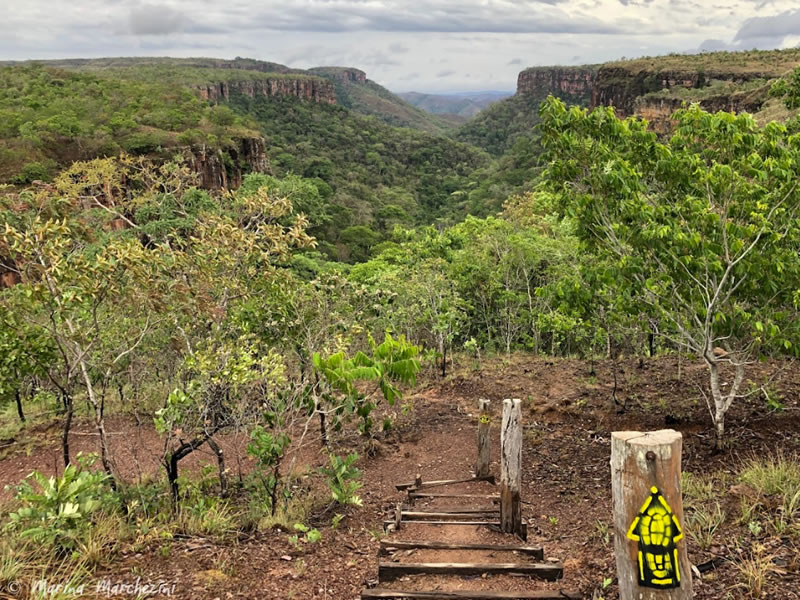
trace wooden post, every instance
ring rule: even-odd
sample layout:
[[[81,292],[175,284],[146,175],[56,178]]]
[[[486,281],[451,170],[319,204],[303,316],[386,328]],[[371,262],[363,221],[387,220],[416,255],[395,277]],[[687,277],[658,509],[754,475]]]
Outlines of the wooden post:
[[[513,400],[505,399],[503,405],[502,425],[501,434],[501,528],[503,532],[519,534],[521,530],[521,506],[520,502],[521,472],[522,431],[521,414],[521,402],[518,398]]]
[[[618,575],[620,600],[690,600],[692,596],[692,574],[686,548],[681,490],[681,463],[682,435],[674,430],[662,430],[654,432],[616,432],[612,433],[611,462],[615,553]]]
[[[490,428],[491,418],[489,412],[489,400],[482,398],[479,402],[480,407],[478,433],[478,453],[475,471],[477,477],[488,477],[490,469],[490,461],[491,447]]]

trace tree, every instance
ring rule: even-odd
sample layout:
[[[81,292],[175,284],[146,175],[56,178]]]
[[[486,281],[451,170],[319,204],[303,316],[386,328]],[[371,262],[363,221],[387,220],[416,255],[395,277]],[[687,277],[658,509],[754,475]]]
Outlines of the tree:
[[[119,192],[122,174],[109,170],[108,160],[91,163],[78,163],[58,178],[54,186],[48,186],[35,193],[25,193],[20,199],[27,209],[13,224],[7,222],[0,236],[0,255],[8,257],[8,265],[19,275],[20,283],[4,293],[9,309],[15,316],[16,334],[39,336],[55,349],[57,359],[50,362],[46,371],[49,379],[61,393],[66,413],[62,446],[65,465],[70,463],[68,438],[73,414],[73,398],[76,384],[82,384],[92,409],[99,437],[102,464],[108,475],[113,474],[104,421],[104,399],[96,392],[97,375],[107,380],[116,365],[137,348],[150,330],[152,310],[156,304],[155,281],[165,277],[167,265],[163,246],[145,247],[137,239],[123,232],[98,233],[92,227],[96,215],[72,210],[73,206]]]
[[[579,235],[586,246],[609,264],[621,295],[630,294],[642,308],[660,322],[659,334],[701,356],[709,371],[709,408],[715,428],[717,448],[723,445],[726,413],[742,392],[746,365],[771,352],[796,352],[797,316],[794,305],[800,282],[800,258],[796,250],[800,235],[796,218],[800,200],[800,146],[783,125],[773,122],[760,130],[751,116],[726,113],[708,114],[696,105],[676,112],[677,130],[667,142],[660,142],[644,121],[633,118],[618,120],[611,108],[599,108],[590,113],[549,98],[541,109],[543,138],[551,160],[545,177],[554,191],[560,194],[565,210],[576,219]]]

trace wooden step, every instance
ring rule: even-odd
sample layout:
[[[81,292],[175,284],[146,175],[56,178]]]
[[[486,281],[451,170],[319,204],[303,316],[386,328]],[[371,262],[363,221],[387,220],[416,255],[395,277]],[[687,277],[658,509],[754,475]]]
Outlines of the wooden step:
[[[497,494],[473,494],[443,493],[417,492],[408,490],[408,494],[410,498],[427,498],[434,499],[438,498],[471,499],[484,499],[491,500],[494,502],[499,503],[501,497]]]
[[[395,599],[420,600],[568,600],[582,600],[583,596],[577,593],[560,590],[542,590],[514,592],[510,591],[415,591],[389,590],[377,588],[362,591],[361,600]]]
[[[559,563],[548,564],[538,563],[409,563],[379,562],[379,581],[390,581],[406,575],[417,574],[446,575],[458,575],[507,574],[521,574],[552,581],[559,579],[563,576],[563,566]]]
[[[400,524],[403,526],[413,524],[438,525],[471,526],[500,526],[500,520],[467,520],[463,521],[455,520],[428,520],[424,519],[420,520],[407,520],[403,519]],[[395,521],[386,520],[384,523],[384,530],[390,525],[394,525]]]
[[[463,521],[455,520],[436,520],[416,519],[414,520],[400,520],[401,525],[417,524],[443,526],[441,525],[464,526],[484,526],[494,530],[500,532],[500,520],[467,520]],[[398,528],[395,520],[384,520],[384,531],[397,531]],[[527,523],[523,521],[519,535],[522,540],[527,541]],[[470,515],[461,515],[466,518]]]
[[[429,506],[421,507],[409,505],[402,505],[401,509],[404,512],[426,512],[471,514],[492,513],[498,513],[500,509],[498,506],[479,507],[461,506]]]
[[[472,477],[460,479],[425,481],[419,480],[409,483],[396,484],[395,488],[399,491],[404,491],[410,488],[419,489],[432,487],[436,487],[454,484],[487,481],[495,485],[495,477],[492,475],[484,477]]]
[[[412,549],[455,550],[477,550],[511,552],[517,552],[531,556],[538,560],[543,560],[544,556],[543,548],[539,547],[523,545],[504,545],[457,543],[434,542],[424,541],[402,541],[380,540],[380,554],[387,554],[393,549],[397,550]]]
[[[401,515],[403,521],[416,519],[449,520],[462,520],[466,518],[471,518],[492,517],[497,518],[498,510],[488,509],[490,510],[465,510],[461,512],[405,511],[407,510],[402,511]]]

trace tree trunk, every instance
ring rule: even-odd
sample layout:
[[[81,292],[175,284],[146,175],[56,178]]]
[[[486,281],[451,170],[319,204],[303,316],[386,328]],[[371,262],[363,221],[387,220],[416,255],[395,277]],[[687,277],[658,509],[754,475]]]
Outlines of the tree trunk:
[[[221,494],[222,498],[228,496],[228,483],[223,451],[213,438],[209,437],[207,443],[215,454],[217,458],[219,474]]]
[[[109,454],[107,435],[104,424],[103,406],[96,396],[94,388],[85,362],[82,359],[79,363],[85,386],[86,386],[88,399],[95,416],[95,426],[98,432],[100,440],[101,462],[107,475],[109,476],[112,489],[116,490],[116,483]]]
[[[326,420],[326,415],[324,411],[319,410],[319,406],[317,403],[317,408],[319,416],[320,424],[320,429],[321,443],[322,447],[327,448],[328,446],[328,440]]]
[[[446,358],[447,350],[446,343],[442,342],[440,345],[442,351],[441,372],[442,378],[446,377]]]
[[[179,461],[190,454],[209,440],[211,436],[219,431],[218,427],[212,432],[196,438],[190,442],[184,442],[176,449],[172,452],[165,455],[164,462],[173,501],[173,508],[177,508],[179,497],[178,477],[179,471]]]
[[[15,398],[17,411],[20,422],[25,423],[26,421],[21,400],[21,395],[19,389],[15,389]]]
[[[65,468],[70,465],[70,458],[69,437],[74,410],[72,396],[62,392],[62,400],[66,413],[62,436],[62,452]]]

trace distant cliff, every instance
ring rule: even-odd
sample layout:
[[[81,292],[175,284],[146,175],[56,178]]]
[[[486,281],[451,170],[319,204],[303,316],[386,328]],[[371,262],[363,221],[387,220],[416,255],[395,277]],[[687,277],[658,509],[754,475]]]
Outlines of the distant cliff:
[[[203,99],[216,102],[230,99],[231,93],[238,93],[251,97],[293,96],[301,99],[320,103],[331,104],[337,104],[336,92],[334,87],[330,81],[317,77],[292,76],[286,76],[266,77],[262,79],[232,80],[204,84],[197,86]]]
[[[308,70],[309,73],[323,77],[333,79],[340,82],[346,82],[360,84],[366,84],[367,80],[366,73],[359,69],[347,67],[316,67]]]
[[[583,105],[588,105],[592,98],[593,86],[597,71],[593,64],[579,67],[532,67],[521,72],[518,77],[517,88],[517,94],[538,96],[543,98],[551,94],[571,103]]]
[[[242,138],[237,141],[237,146],[228,148],[224,150],[202,146],[188,148],[186,153],[189,164],[194,172],[198,175],[200,186],[205,189],[237,189],[241,184],[245,173],[253,172],[266,172],[269,168],[265,145],[263,138]]]
[[[639,113],[637,108],[657,105],[678,108],[685,101],[697,101],[708,110],[729,110],[753,112],[759,110],[766,98],[765,94],[759,97],[742,93],[738,90],[749,83],[764,83],[775,75],[768,71],[732,72],[718,69],[708,72],[704,70],[668,70],[631,68],[627,66],[610,65],[599,68],[591,99],[591,106],[613,106],[621,117]],[[685,90],[694,90],[694,95],[680,94]],[[641,101],[648,95],[653,98],[649,101]]]

